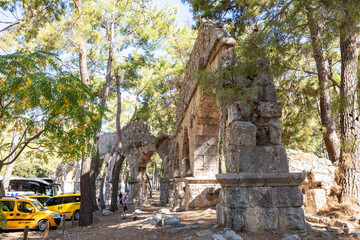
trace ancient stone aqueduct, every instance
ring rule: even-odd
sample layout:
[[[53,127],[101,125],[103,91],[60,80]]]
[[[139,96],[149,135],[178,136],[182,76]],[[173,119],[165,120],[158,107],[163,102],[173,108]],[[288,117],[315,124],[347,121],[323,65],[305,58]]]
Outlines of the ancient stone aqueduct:
[[[275,88],[272,76],[268,69],[268,62],[264,59],[259,59],[257,63],[258,75],[252,80],[246,78],[232,79],[230,81],[242,81],[248,86],[256,86],[258,90],[256,97],[249,102],[220,106],[215,100],[203,94],[193,79],[201,69],[211,70],[222,66],[232,64],[234,60],[233,49],[235,42],[221,26],[205,20],[200,25],[197,39],[186,67],[185,75],[181,87],[177,106],[176,131],[172,136],[160,139],[152,135],[149,125],[139,122],[133,123],[124,134],[124,154],[130,166],[131,172],[131,195],[134,205],[146,200],[147,192],[146,165],[155,151],[162,158],[164,171],[160,186],[160,201],[162,205],[172,206],[174,210],[185,210],[198,207],[216,206],[217,222],[238,231],[256,232],[260,231],[305,232],[302,193],[299,186],[306,177],[306,173],[290,173],[285,149],[281,144],[281,128],[278,120],[281,116],[281,103],[277,102]],[[101,151],[107,160],[116,138],[114,132],[101,135]],[[220,146],[225,160],[225,173],[219,173]],[[228,84],[230,79],[223,79]]]

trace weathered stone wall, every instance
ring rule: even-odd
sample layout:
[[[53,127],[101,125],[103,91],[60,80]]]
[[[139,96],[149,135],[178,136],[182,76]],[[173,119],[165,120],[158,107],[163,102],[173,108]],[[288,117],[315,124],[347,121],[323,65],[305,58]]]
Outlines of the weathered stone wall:
[[[220,123],[223,142],[223,149],[227,174],[220,174],[216,176],[221,185],[220,196],[220,201],[217,205],[217,220],[219,224],[227,226],[237,231],[258,232],[264,231],[305,232],[305,223],[304,214],[301,208],[303,201],[302,194],[299,186],[304,179],[306,175],[302,173],[289,173],[289,167],[285,148],[281,144],[281,128],[278,120],[281,116],[281,103],[277,101],[273,77],[269,69],[269,61],[263,57],[254,62],[256,69],[252,76],[234,76],[230,79],[223,79],[223,85],[237,84],[251,91],[252,94],[235,103],[230,105],[226,102],[220,102]],[[230,66],[234,63],[235,56],[229,53],[218,57],[217,67]]]
[[[307,173],[307,176],[301,187],[304,197],[304,209],[307,213],[311,213],[316,214],[323,207],[327,205],[327,199],[331,193],[331,189],[335,182],[335,167],[329,159],[319,158],[311,153],[306,153],[299,151],[288,149],[287,151],[289,163],[289,168],[290,172],[303,172]]]
[[[173,139],[175,148],[173,164],[174,181],[167,181],[169,186],[173,188],[169,197],[173,203],[174,209],[185,209],[198,207],[213,206],[217,201],[218,191],[216,191],[220,186],[216,183],[215,176],[219,169],[219,150],[218,146],[219,132],[219,110],[216,101],[212,98],[203,94],[197,86],[195,79],[200,70],[215,68],[221,61],[221,64],[230,57],[229,55],[233,56],[231,49],[235,44],[234,40],[228,37],[228,35],[221,25],[215,24],[210,21],[202,21],[198,31],[198,36],[194,46],[185,70],[185,75],[181,85],[177,107],[177,128],[176,135]],[[193,181],[194,179],[202,181]]]

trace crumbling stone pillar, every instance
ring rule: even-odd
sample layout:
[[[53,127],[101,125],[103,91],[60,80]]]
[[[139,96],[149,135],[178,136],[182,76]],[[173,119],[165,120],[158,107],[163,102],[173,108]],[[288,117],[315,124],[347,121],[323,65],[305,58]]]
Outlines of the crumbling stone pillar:
[[[254,75],[254,79],[240,78],[234,81],[242,81],[244,85],[256,90],[255,96],[246,102],[239,102],[222,108],[220,120],[223,131],[223,147],[227,173],[215,175],[221,185],[220,200],[217,206],[217,222],[238,231],[256,232],[269,231],[305,233],[304,213],[301,207],[303,203],[302,194],[299,186],[306,177],[306,173],[290,173],[285,149],[281,144],[281,128],[278,120],[281,116],[281,103],[276,101],[276,92],[271,74],[268,69],[268,61],[260,58],[257,63],[258,72]]]
[[[129,198],[132,198],[134,206],[135,205],[140,205],[147,202],[147,186],[149,182],[146,177],[146,167],[139,167],[137,173],[137,175],[133,176],[137,178],[136,179],[132,178],[130,184],[132,185],[133,195]]]

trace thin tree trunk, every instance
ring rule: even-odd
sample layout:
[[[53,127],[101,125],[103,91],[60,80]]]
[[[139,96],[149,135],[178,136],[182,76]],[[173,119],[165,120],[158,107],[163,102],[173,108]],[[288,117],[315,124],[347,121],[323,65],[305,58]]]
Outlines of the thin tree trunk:
[[[87,226],[92,224],[93,218],[92,212],[93,206],[91,190],[94,186],[91,185],[90,173],[91,171],[91,157],[88,157],[82,161],[81,170],[80,185],[80,189],[82,198],[80,208],[80,215],[79,226]],[[88,84],[89,82],[87,69],[86,54],[86,49],[84,43],[79,46],[80,51],[79,55],[80,65],[80,69],[81,79],[84,84]]]
[[[154,167],[153,182],[153,186],[156,191],[156,185],[157,187],[156,181],[157,183],[157,176],[156,178],[157,174],[157,158],[154,158]]]
[[[111,18],[110,29],[107,29],[108,40],[109,46],[107,63],[106,78],[105,88],[104,91],[100,104],[103,109],[106,107],[106,104],[109,93],[111,82],[111,74],[113,58],[114,46],[114,13]],[[96,155],[97,156],[92,159],[91,168],[91,180],[93,185],[97,184],[96,183],[96,180],[100,172],[99,165],[100,158],[99,149],[100,133],[102,120],[101,118],[100,129],[100,130],[95,132],[95,143]],[[94,187],[92,193],[92,198],[95,199],[95,203],[94,210],[97,210],[96,197],[96,190]],[[115,11],[115,6],[113,8]]]
[[[101,209],[106,209],[106,206],[104,196],[104,187],[106,175],[110,160],[108,154],[106,154],[105,157],[105,164],[103,172],[103,175],[101,176],[100,191],[100,203]]]
[[[321,122],[325,129],[323,133],[324,142],[330,159],[333,163],[338,162],[340,158],[340,147],[339,140],[337,135],[335,126],[332,119],[331,101],[328,74],[326,66],[326,61],[324,57],[321,43],[320,38],[320,29],[317,21],[314,15],[314,8],[309,1],[306,1],[307,18],[309,30],[310,30],[313,53],[317,68],[318,78],[320,89],[320,112]]]
[[[358,33],[356,21],[355,21],[346,5],[348,1],[343,0],[343,13],[342,22],[340,28],[341,69],[341,75],[340,94],[341,98],[340,121],[341,145],[341,160],[339,166],[338,183],[341,187],[341,192],[339,196],[341,201],[344,197],[360,197],[360,176],[359,141],[358,141],[360,134],[359,122],[358,89],[358,57],[359,57],[357,45],[358,39]]]
[[[105,184],[105,203],[108,204],[110,203],[109,200],[110,199],[111,185],[110,183],[112,178],[114,166],[115,160],[114,153],[115,155],[115,150],[110,154],[110,158],[109,165],[107,170],[107,174]]]
[[[80,185],[81,197],[82,198],[80,206],[80,213],[79,226],[87,226],[92,224],[93,218],[92,212],[93,206],[92,201],[91,188],[95,186],[91,186],[90,171],[91,173],[91,157],[87,157],[86,159],[83,159],[81,169]],[[81,39],[81,41],[78,47],[79,55],[80,74],[82,83],[86,85],[89,85],[89,80],[87,62],[87,55],[85,43],[85,39]],[[79,13],[80,17],[80,22],[83,22],[82,16],[81,5],[82,4],[81,0],[73,0],[74,3]]]
[[[125,183],[125,191],[126,191],[130,190],[128,188],[128,182],[129,176],[128,172],[129,174],[128,167],[128,162],[126,159],[126,168]]]
[[[0,192],[1,190],[0,195],[2,195],[6,196],[6,192],[7,193],[13,168],[15,162],[13,160],[16,154],[14,153],[13,153],[8,160],[8,162],[13,162],[7,165],[6,166],[6,167],[2,182]],[[19,136],[16,130],[14,130],[13,133],[12,138],[12,142],[10,150],[11,153],[18,144],[19,138]],[[0,170],[1,172],[1,168]]]
[[[122,109],[121,100],[120,79],[120,76],[117,74],[115,77],[116,81],[117,101],[116,127],[117,138],[116,155],[114,169],[112,179],[112,185],[111,204],[111,208],[110,210],[115,213],[118,209],[117,205],[118,189],[119,177],[121,169],[122,163],[125,157],[121,156],[122,146],[122,133],[120,123],[121,113]]]
[[[147,180],[149,184],[149,186],[150,198],[152,198],[152,186],[149,175],[147,173],[146,176]],[[144,189],[144,193],[146,190],[147,189]]]

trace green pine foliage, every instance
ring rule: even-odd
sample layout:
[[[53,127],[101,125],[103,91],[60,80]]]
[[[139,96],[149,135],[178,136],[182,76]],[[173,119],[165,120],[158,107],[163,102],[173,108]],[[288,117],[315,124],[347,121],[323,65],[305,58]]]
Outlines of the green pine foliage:
[[[270,66],[277,90],[278,101],[282,102],[283,106],[282,125],[282,139],[285,147],[299,149],[312,152],[323,156],[326,150],[323,141],[323,133],[327,130],[321,125],[319,101],[320,94],[317,77],[317,71],[313,56],[304,1],[291,1],[275,0],[267,1],[257,0],[253,1],[241,0],[214,0],[210,1],[196,0],[183,0],[192,7],[195,21],[199,22],[199,18],[208,18],[223,24],[237,43],[235,51],[239,61],[230,71],[243,74],[235,68],[252,69],[251,65],[255,66],[257,57],[267,57],[270,61]],[[340,22],[338,17],[343,7],[351,7],[354,16],[358,16],[359,8],[354,1],[347,1],[345,5],[339,1],[320,1],[310,1],[316,8],[316,17],[321,25],[321,41],[326,60],[331,60],[332,78],[330,82],[331,89],[333,120],[339,132],[339,112],[342,105],[339,95],[338,85],[340,81],[340,53],[338,47]],[[224,96],[231,102],[241,100],[240,94],[250,94],[241,86],[233,86],[217,93],[218,98]],[[213,87],[218,90],[219,81],[206,77],[208,82],[200,82],[201,85]],[[215,74],[218,79],[224,78],[224,73],[219,72]],[[251,76],[248,71],[242,76]]]

